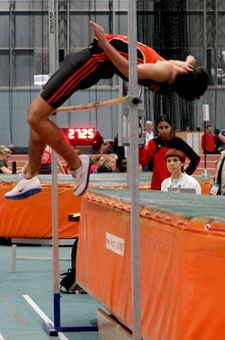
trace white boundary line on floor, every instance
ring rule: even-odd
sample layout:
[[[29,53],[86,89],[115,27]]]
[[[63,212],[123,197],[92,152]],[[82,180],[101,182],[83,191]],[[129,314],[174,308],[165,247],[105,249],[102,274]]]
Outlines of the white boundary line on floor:
[[[4,339],[1,333],[0,334],[0,340],[4,340]]]
[[[53,323],[47,316],[37,305],[29,296],[30,295],[23,295],[23,296],[31,306],[44,321],[46,323],[51,323],[53,326]],[[69,340],[62,332],[58,332],[58,338],[60,338],[62,340]],[[0,340],[4,340],[4,338],[1,339],[1,336],[0,338]],[[1,335],[1,332],[0,334]]]

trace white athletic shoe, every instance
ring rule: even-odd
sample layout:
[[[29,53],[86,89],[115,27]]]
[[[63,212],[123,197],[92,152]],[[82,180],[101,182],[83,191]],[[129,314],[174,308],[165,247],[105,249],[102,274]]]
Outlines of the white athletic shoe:
[[[41,183],[39,178],[37,177],[39,176],[36,176],[31,179],[27,179],[23,178],[11,191],[5,194],[5,198],[7,199],[16,200],[20,200],[28,198],[28,197],[38,193],[41,192]]]
[[[81,162],[81,166],[78,169],[74,170],[69,170],[69,171],[73,178],[75,184],[74,189],[74,195],[79,196],[80,196],[84,193],[88,186],[89,181],[90,169],[92,164],[92,160],[89,156],[85,155],[80,155],[82,156],[78,156]]]

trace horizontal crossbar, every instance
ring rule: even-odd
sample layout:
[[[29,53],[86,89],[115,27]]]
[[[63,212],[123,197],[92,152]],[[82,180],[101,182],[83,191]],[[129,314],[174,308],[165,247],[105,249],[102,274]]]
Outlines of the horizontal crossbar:
[[[105,101],[100,102],[96,103],[92,103],[83,105],[72,106],[64,107],[60,107],[53,111],[56,112],[71,111],[75,111],[88,110],[97,108],[109,106],[123,103],[128,102],[128,96],[124,96],[126,97],[122,97]]]

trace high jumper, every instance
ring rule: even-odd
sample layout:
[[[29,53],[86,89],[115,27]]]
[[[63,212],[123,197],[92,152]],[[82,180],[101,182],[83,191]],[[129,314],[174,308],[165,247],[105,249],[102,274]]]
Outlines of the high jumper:
[[[125,36],[117,35],[105,34],[103,28],[94,22],[90,22],[94,29],[95,33],[94,41],[86,48],[79,52],[68,54],[61,68],[53,74],[28,109],[28,122],[31,128],[29,148],[29,167],[23,179],[9,192],[5,194],[5,198],[17,200],[26,198],[41,191],[41,185],[38,175],[41,159],[46,143],[68,162],[75,184],[74,189],[74,194],[78,196],[82,195],[88,186],[91,163],[91,158],[86,155],[77,156],[64,138],[58,126],[48,118],[49,116],[69,98],[74,92],[91,87],[101,79],[106,79],[111,78],[115,74],[119,75],[122,79],[128,80],[128,72],[129,68],[128,55],[128,40]],[[189,55],[185,61],[173,60],[168,61],[164,59],[151,48],[138,42],[137,45],[137,63],[138,83],[159,94],[168,94],[170,87],[176,91],[179,96],[187,100],[193,100],[204,94],[208,84],[208,75],[206,69],[195,67],[195,58]]]

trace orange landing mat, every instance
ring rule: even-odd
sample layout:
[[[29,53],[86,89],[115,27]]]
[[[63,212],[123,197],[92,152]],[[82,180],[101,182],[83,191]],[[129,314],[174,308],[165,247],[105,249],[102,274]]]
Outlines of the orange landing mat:
[[[225,340],[225,291],[224,287],[225,277],[225,224],[212,219],[199,220],[196,216],[186,218],[175,213],[151,211],[141,206],[140,211],[140,257],[141,279],[141,326],[142,340]],[[96,194],[90,189],[82,201],[78,252],[77,257],[77,280],[80,285],[97,300],[126,327],[132,330],[131,263],[130,204],[101,194]],[[204,229],[208,222],[213,230]]]
[[[17,183],[0,183],[0,214],[1,218],[0,229],[0,237],[15,238],[52,238],[52,200],[51,196],[52,186],[51,182],[42,184],[42,192],[27,199],[14,201],[5,199],[4,194],[12,189]],[[80,212],[81,201],[82,197],[77,197],[73,195],[73,184],[58,184],[58,231],[60,239],[71,238],[77,236],[79,233],[79,222],[68,222],[68,214],[73,213]]]

